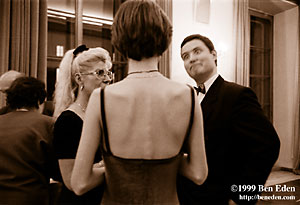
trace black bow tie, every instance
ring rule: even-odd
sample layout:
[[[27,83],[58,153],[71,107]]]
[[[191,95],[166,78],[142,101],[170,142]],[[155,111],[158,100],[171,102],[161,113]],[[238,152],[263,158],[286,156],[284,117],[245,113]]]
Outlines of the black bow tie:
[[[197,92],[197,96],[199,93],[200,92],[204,94],[206,93],[205,85],[204,84],[200,84],[198,87],[194,87],[194,88]]]

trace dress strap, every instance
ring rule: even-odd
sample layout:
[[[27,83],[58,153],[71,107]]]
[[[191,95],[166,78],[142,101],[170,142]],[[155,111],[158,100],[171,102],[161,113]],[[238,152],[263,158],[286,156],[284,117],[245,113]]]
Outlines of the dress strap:
[[[195,93],[194,88],[188,85],[190,87],[191,93],[191,107],[190,118],[188,128],[185,136],[183,145],[182,146],[181,151],[183,151],[183,150],[185,146],[184,146],[187,142],[188,138],[190,134],[193,123],[194,117],[195,101]]]
[[[101,88],[100,96],[101,108],[101,115],[104,135],[104,139],[106,150],[110,155],[111,153],[108,137],[108,133],[106,119],[105,109],[104,100],[104,94],[105,86],[102,90]],[[103,146],[102,147],[103,149]]]

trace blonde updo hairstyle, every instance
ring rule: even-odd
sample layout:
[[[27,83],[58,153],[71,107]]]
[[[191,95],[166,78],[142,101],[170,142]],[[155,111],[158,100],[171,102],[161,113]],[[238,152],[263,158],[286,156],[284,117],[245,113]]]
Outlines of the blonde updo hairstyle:
[[[98,47],[96,48],[91,48],[75,55],[73,53],[74,49],[67,51],[64,56],[60,64],[59,68],[59,72],[55,88],[54,97],[54,103],[55,107],[53,116],[57,117],[66,109],[76,100],[78,94],[79,86],[75,79],[76,74],[89,72],[95,64],[101,61],[105,63],[105,67],[108,71],[112,66],[111,59],[107,50],[102,48]]]

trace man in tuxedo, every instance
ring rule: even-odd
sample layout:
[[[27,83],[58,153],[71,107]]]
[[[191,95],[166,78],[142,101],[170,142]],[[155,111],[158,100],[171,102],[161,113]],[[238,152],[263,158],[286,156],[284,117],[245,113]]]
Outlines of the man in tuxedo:
[[[199,101],[203,112],[205,143],[208,167],[208,176],[206,181],[200,186],[195,184],[183,176],[178,176],[178,193],[181,204],[253,204],[257,201],[260,191],[258,185],[264,185],[271,170],[278,157],[280,146],[280,142],[277,134],[273,126],[264,114],[255,93],[249,88],[230,82],[225,81],[217,72],[217,54],[212,43],[207,37],[197,34],[185,38],[181,45],[181,55],[187,73],[196,81]]]

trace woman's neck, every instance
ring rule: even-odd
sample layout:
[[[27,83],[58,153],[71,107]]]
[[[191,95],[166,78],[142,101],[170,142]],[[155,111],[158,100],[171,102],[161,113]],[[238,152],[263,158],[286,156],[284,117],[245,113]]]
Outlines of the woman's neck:
[[[79,93],[77,97],[77,98],[74,103],[78,105],[81,109],[84,113],[85,112],[88,102],[89,96],[85,93],[81,92],[83,93]]]
[[[152,70],[158,70],[158,58],[160,57],[152,57],[150,58],[145,58],[140,61],[137,61],[129,58],[128,63],[128,73],[137,72],[146,72]]]
[[[80,95],[79,94],[77,98],[67,109],[72,111],[76,113],[83,121],[84,119],[87,103],[87,100]]]

